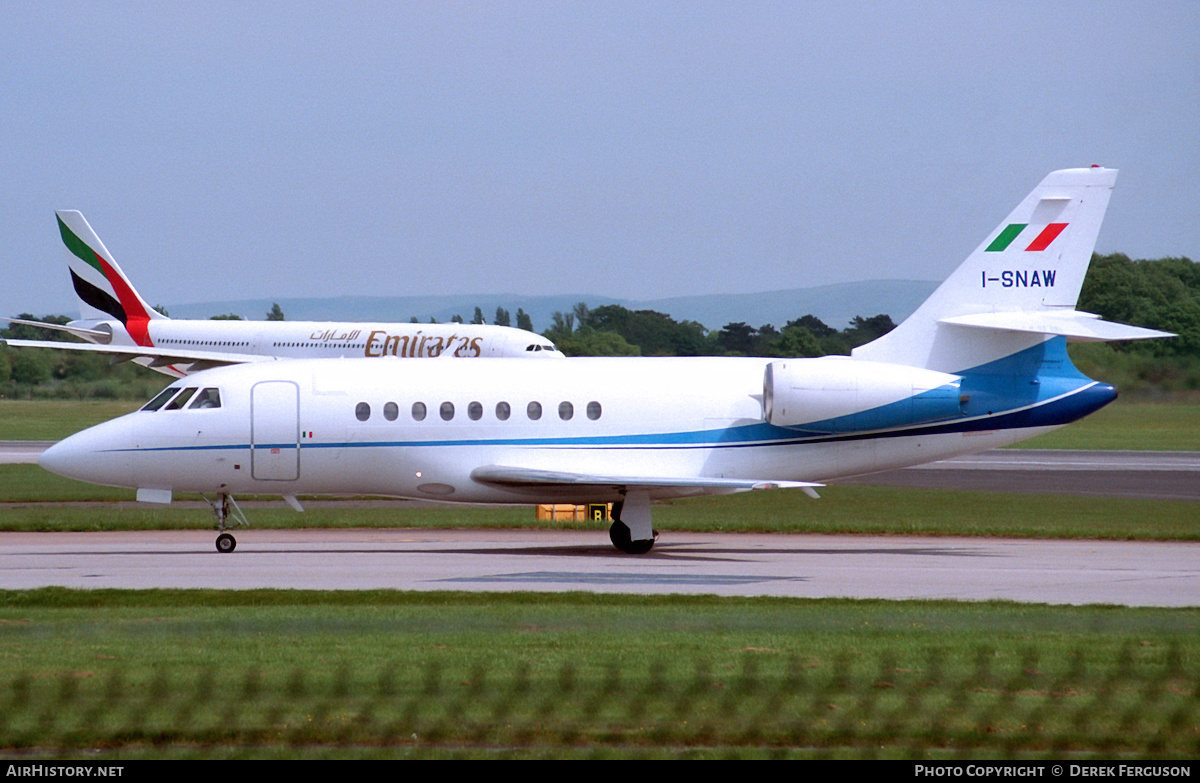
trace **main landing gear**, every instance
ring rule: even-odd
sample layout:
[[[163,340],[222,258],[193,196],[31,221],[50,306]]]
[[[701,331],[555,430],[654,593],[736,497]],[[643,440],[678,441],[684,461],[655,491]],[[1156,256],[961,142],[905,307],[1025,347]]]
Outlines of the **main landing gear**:
[[[248,525],[248,522],[231,495],[220,493],[214,501],[202,496],[216,517],[219,534],[216,540],[216,548],[219,553],[232,553],[236,547],[236,540],[232,534],[226,532],[226,523],[232,514],[235,522],[240,525]]]
[[[652,529],[651,521],[649,493],[645,491],[626,492],[624,500],[613,504],[612,513],[613,521],[609,531],[610,539],[616,548],[627,554],[644,554],[650,551],[656,541],[658,533]]]

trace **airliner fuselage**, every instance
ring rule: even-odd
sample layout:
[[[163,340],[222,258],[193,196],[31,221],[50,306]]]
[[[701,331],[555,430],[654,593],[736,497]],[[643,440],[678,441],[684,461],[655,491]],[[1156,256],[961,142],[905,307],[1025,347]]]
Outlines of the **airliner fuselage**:
[[[279,358],[338,358],[342,357],[453,358],[533,357],[540,355],[561,355],[547,338],[525,330],[500,326],[452,323],[444,324],[422,324],[359,322],[208,320],[187,320],[162,319],[149,321],[145,329],[153,346],[168,350],[189,350],[261,355]],[[123,332],[119,323],[110,323],[107,328],[114,333],[113,345],[134,344]],[[73,325],[93,326],[76,321]]]
[[[488,358],[504,356],[526,358],[563,357],[550,340],[527,330],[500,325],[451,323],[447,324],[330,322],[246,321],[240,319],[172,320],[149,305],[136,290],[80,212],[65,209],[57,214],[72,283],[81,306],[82,319],[62,325],[10,318],[6,320],[71,334],[86,341],[69,343],[34,340],[7,340],[2,343],[15,347],[50,348],[110,355],[113,361],[133,361],[173,377],[179,377],[211,367],[284,358]]]

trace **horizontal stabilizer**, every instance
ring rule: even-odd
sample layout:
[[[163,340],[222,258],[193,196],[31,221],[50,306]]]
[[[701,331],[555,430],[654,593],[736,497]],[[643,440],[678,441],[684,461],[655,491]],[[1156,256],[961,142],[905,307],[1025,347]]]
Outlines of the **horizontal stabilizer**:
[[[949,317],[940,319],[940,323],[985,329],[1063,336],[1067,337],[1069,341],[1116,341],[1150,339],[1173,337],[1172,333],[1106,321],[1094,314],[1072,310],[1068,311],[1017,311],[984,313]]]
[[[484,483],[525,487],[592,487],[610,489],[698,488],[724,490],[750,490],[780,488],[800,488],[813,497],[817,497],[814,488],[824,486],[817,483],[755,479],[710,478],[698,477],[660,477],[583,474],[515,467],[485,466],[473,470],[470,478]]]

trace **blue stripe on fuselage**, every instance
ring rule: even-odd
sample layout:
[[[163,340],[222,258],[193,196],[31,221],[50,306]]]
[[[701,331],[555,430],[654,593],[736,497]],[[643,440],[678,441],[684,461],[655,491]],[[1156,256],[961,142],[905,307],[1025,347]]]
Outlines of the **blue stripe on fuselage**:
[[[1017,354],[957,374],[963,378],[960,391],[965,397],[961,416],[913,425],[887,427],[884,405],[873,419],[865,411],[843,418],[875,423],[874,429],[841,429],[818,431],[807,428],[782,428],[762,422],[710,430],[599,436],[332,442],[304,441],[300,443],[255,444],[253,448],[393,448],[507,446],[662,449],[729,448],[828,443],[879,438],[890,438],[1060,426],[1088,415],[1117,398],[1114,387],[1090,380],[1077,370],[1067,357],[1065,338],[1056,337]],[[178,451],[250,448],[249,444],[237,445],[170,448],[164,450]]]

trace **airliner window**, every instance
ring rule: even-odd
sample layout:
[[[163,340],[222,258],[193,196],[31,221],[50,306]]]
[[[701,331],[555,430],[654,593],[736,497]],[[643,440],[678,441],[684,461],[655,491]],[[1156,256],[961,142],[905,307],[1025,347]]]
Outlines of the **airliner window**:
[[[213,386],[202,390],[196,397],[189,407],[189,409],[205,409],[218,408],[221,406],[219,390]]]
[[[141,411],[156,411],[160,408],[172,397],[179,391],[180,387],[169,387],[160,393],[144,406],[142,407]]]
[[[591,420],[598,420],[602,414],[601,404],[595,400],[588,403],[586,411],[587,417]]]
[[[533,401],[528,404],[527,411],[528,418],[532,420],[539,420],[542,414],[542,407],[539,402]]]
[[[422,421],[426,417],[427,411],[425,404],[422,402],[414,402],[412,408],[412,416],[415,421]]]
[[[165,407],[164,410],[175,410],[183,408],[184,406],[196,391],[196,387],[187,387]]]
[[[482,416],[483,409],[481,403],[474,401],[468,405],[468,415],[471,420],[478,421]]]
[[[498,420],[505,421],[510,417],[511,409],[509,403],[503,401],[496,404],[496,416]]]
[[[398,417],[398,407],[396,403],[392,402],[388,402],[384,405],[383,414],[386,420],[391,421],[395,421]]]
[[[355,412],[356,418],[360,421],[366,421],[370,418],[371,412],[370,405],[365,402],[359,402],[356,407]]]
[[[440,415],[443,420],[448,421],[452,420],[455,413],[455,409],[452,402],[447,401],[440,404]]]
[[[558,411],[560,418],[565,421],[570,420],[573,416],[573,404],[567,401],[562,401],[559,406]]]

